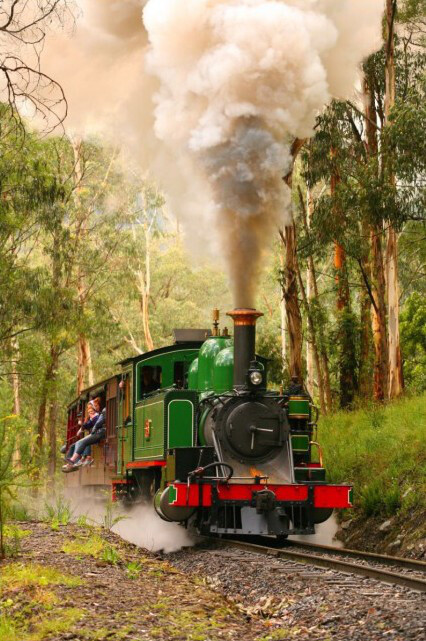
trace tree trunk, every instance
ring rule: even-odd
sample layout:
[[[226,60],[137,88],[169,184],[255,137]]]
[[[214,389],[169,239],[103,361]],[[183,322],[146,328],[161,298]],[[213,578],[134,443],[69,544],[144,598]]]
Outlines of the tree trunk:
[[[286,307],[287,324],[289,340],[289,372],[291,379],[297,380],[299,384],[303,384],[302,355],[302,319],[299,306],[298,295],[296,265],[296,234],[295,223],[290,226],[285,227],[284,233],[286,253],[285,260],[284,289],[283,293]]]
[[[143,325],[145,338],[148,352],[154,350],[154,345],[150,331],[149,318],[149,303],[151,288],[151,267],[150,269],[151,260],[150,227],[145,226],[145,244],[146,248],[145,253],[145,286],[142,299],[142,303]]]
[[[94,380],[91,355],[90,343],[84,334],[80,334],[78,340],[78,357],[77,380],[77,395],[79,395],[86,386],[86,379],[89,387],[94,384]]]
[[[316,341],[312,331],[310,331],[308,340],[306,342],[306,357],[307,379],[307,389],[311,396],[314,397],[315,380],[314,371],[313,340]],[[308,262],[306,270],[306,304],[309,310],[314,294],[313,274]],[[312,197],[308,186],[307,191],[307,222],[308,228],[310,228],[313,205]],[[320,401],[320,405],[324,405],[324,398],[322,380],[322,373],[320,370],[320,365],[318,361],[317,374]],[[299,275],[299,282],[301,279]],[[322,406],[321,410],[324,411]]]
[[[59,351],[57,347],[53,345],[51,345],[49,357],[44,376],[38,414],[37,429],[36,450],[39,462],[41,462],[44,446],[46,427],[47,408],[53,391],[55,392],[56,383],[59,361]]]
[[[403,373],[400,342],[399,319],[399,291],[398,268],[398,235],[393,227],[389,226],[387,236],[386,259],[386,276],[388,307],[388,344],[389,356],[388,379],[388,396],[390,399],[400,396],[403,390]]]
[[[385,299],[386,291],[385,278],[381,237],[382,237],[382,229],[376,227],[372,227],[371,234],[371,242],[373,274],[372,280],[374,287],[372,292],[374,300],[374,304],[372,310],[372,322],[373,340],[375,352],[373,396],[375,400],[382,401],[387,398],[388,364],[388,350],[386,326],[386,303]]]
[[[372,305],[371,309],[374,352],[374,367],[373,396],[375,400],[382,401],[387,397],[388,347],[387,335],[386,292],[385,276],[383,260],[382,239],[383,229],[377,225],[370,225],[371,263],[371,291]],[[364,80],[365,106],[366,117],[365,121],[367,141],[367,152],[370,158],[376,158],[378,168],[378,146],[376,121],[377,115],[375,100],[372,88],[373,86],[372,78],[365,76]]]
[[[0,486],[0,558],[1,560],[5,558],[4,534],[4,524],[3,519],[4,521],[3,512],[3,503],[2,490]]]
[[[284,385],[285,373],[287,366],[287,352],[286,329],[286,308],[284,294],[284,288],[282,285],[280,293],[281,297],[280,304],[281,335],[281,343],[282,373],[282,382]],[[284,252],[284,248],[283,246],[280,252],[280,264],[282,277],[284,280],[285,259]]]
[[[369,229],[365,221],[362,225],[362,235],[365,249],[361,257],[361,268],[363,272],[361,276],[360,301],[360,353],[359,376],[359,393],[362,398],[370,398],[372,393],[370,356],[372,336],[371,335],[371,299],[365,283],[365,277],[371,284],[371,274],[369,244]]]
[[[340,403],[342,408],[349,407],[353,402],[357,388],[356,371],[356,354],[354,338],[352,313],[347,270],[346,253],[344,248],[337,240],[335,243],[334,262],[337,296],[336,304],[339,329],[339,369]],[[332,200],[335,195],[340,178],[337,168],[332,171],[330,188]],[[335,204],[333,213],[337,220],[341,219],[341,212]],[[335,151],[332,147],[330,155],[335,156]]]
[[[143,224],[145,240],[145,267],[139,259],[137,268],[134,271],[139,297],[139,302],[142,319],[142,326],[144,334],[146,351],[150,351],[154,350],[154,344],[150,330],[150,322],[149,307],[151,288],[151,269],[150,265],[151,253],[151,228],[154,222],[154,218],[150,223]],[[136,233],[134,226],[132,230],[134,239],[136,242]]]
[[[10,340],[11,366],[11,378],[13,398],[12,411],[13,415],[19,416],[21,412],[20,403],[20,387],[19,374],[17,366],[17,362],[19,361],[19,343],[16,336]],[[21,463],[20,450],[19,436],[17,436],[13,456],[13,464],[15,467],[19,467]]]
[[[149,294],[145,292],[141,295],[140,299],[140,303],[142,316],[143,328],[146,346],[146,350],[150,351],[154,350],[154,345],[151,334],[150,330],[149,319]]]
[[[11,341],[11,377],[13,396],[13,405],[12,412],[16,415],[20,415],[20,386],[19,375],[17,367],[17,363],[19,359],[19,345],[17,337],[14,337]]]
[[[332,398],[328,358],[322,322],[320,321],[316,329],[318,346],[320,361],[320,369],[317,373],[320,401],[320,405],[322,394],[324,394],[324,405],[327,411],[332,411]],[[314,209],[314,202],[311,194],[309,194],[308,205],[307,211],[305,208],[303,195],[299,187],[299,198],[301,207],[302,217],[306,235],[310,238],[310,231]],[[313,297],[310,302],[319,306],[319,296],[316,272],[313,256],[309,254],[307,262],[309,277],[308,283],[311,282]]]
[[[59,404],[57,396],[57,390],[55,385],[54,394],[50,404],[49,413],[49,445],[48,468],[48,478],[50,487],[53,487],[55,483],[55,477],[57,465],[57,420],[59,409]]]
[[[292,214],[291,213],[292,224],[285,227],[284,234],[281,233],[281,238],[285,246],[285,266],[283,295],[285,301],[289,342],[289,369],[290,377],[300,384],[303,384],[302,349],[302,318],[300,310],[298,295],[296,265],[297,257],[297,240],[296,229]],[[291,190],[292,187],[292,179],[294,163],[298,154],[304,143],[303,139],[295,139],[292,145],[291,152],[293,162],[290,171],[283,179]]]
[[[393,399],[403,392],[403,374],[400,342],[399,319],[399,292],[398,269],[398,234],[390,223],[387,234],[386,257],[386,278],[388,309],[388,397]],[[395,69],[395,55],[394,51],[395,33],[394,27],[397,4],[396,0],[386,0],[386,55],[385,78],[386,85],[385,100],[385,123],[387,127],[391,126],[389,118],[392,109],[395,103],[396,84]],[[395,187],[395,176],[390,158],[388,158],[388,173],[390,183]]]
[[[322,413],[325,414],[326,410],[322,380],[322,374],[316,338],[315,326],[310,307],[306,291],[303,282],[300,270],[297,261],[296,263],[296,267],[299,285],[305,309],[308,324],[310,341],[311,345],[312,357],[316,370],[319,383],[319,390],[320,408]]]
[[[74,159],[75,163],[74,168],[74,177],[76,187],[74,193],[74,198],[78,213],[78,221],[76,237],[76,244],[77,250],[83,244],[87,234],[87,230],[88,212],[83,210],[80,199],[81,185],[83,174],[81,164],[82,143],[80,139],[73,142]],[[79,395],[86,386],[86,378],[89,387],[94,383],[92,366],[90,344],[84,332],[79,333],[77,349],[78,354],[77,358],[78,362],[77,373],[77,395]],[[86,302],[85,273],[80,262],[77,269],[77,283],[79,308],[81,316],[83,319]],[[110,168],[109,166],[106,177]]]

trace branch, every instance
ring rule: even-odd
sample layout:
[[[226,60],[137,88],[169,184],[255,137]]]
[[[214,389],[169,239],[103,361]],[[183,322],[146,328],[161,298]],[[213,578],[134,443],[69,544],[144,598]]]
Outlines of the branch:
[[[20,0],[14,0],[10,9],[9,19],[8,17],[7,22],[0,26],[0,31],[6,31],[8,26],[10,25],[13,20],[16,6]]]
[[[378,313],[379,315],[379,310],[375,301],[367,275],[363,267],[361,259],[357,258],[358,265],[359,265],[364,282],[372,305],[377,315]]]

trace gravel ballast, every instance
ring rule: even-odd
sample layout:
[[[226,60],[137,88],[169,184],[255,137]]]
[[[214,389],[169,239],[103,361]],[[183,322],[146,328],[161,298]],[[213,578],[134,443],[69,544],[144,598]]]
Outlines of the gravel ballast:
[[[195,548],[182,550],[167,557],[174,566],[192,575],[202,576],[206,585],[227,596],[242,611],[251,616],[268,618],[274,629],[270,639],[296,638],[300,641],[316,639],[321,640],[374,640],[424,641],[426,628],[426,597],[418,592],[373,580],[286,560],[282,560],[232,548],[216,548],[212,545],[204,544]]]

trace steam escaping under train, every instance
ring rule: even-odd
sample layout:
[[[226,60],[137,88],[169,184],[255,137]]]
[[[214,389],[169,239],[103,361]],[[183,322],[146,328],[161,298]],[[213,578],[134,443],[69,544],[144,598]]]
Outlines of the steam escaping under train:
[[[283,393],[268,389],[267,378],[268,359],[255,354],[256,320],[263,314],[253,309],[236,309],[228,313],[234,324],[233,338],[219,328],[219,314],[215,309],[213,330],[175,329],[175,344],[121,361],[120,373],[84,391],[68,408],[67,446],[76,441],[80,417],[93,397],[100,397],[106,409],[106,439],[93,447],[94,463],[66,476],[66,485],[69,490],[85,488],[93,492],[110,486],[113,498],[129,504],[139,501],[152,501],[153,507],[162,519],[189,525],[202,534],[274,535],[284,538],[290,534],[314,534],[316,525],[329,518],[334,508],[352,507],[352,486],[327,484],[320,447],[315,438],[317,413],[308,394],[296,383]]]

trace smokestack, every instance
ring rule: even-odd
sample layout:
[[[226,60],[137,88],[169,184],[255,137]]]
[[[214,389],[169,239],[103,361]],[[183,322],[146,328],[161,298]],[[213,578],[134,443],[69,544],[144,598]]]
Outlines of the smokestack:
[[[245,386],[247,373],[251,361],[255,360],[256,320],[264,314],[252,308],[238,308],[226,314],[233,319],[234,325],[234,387],[240,388]]]

